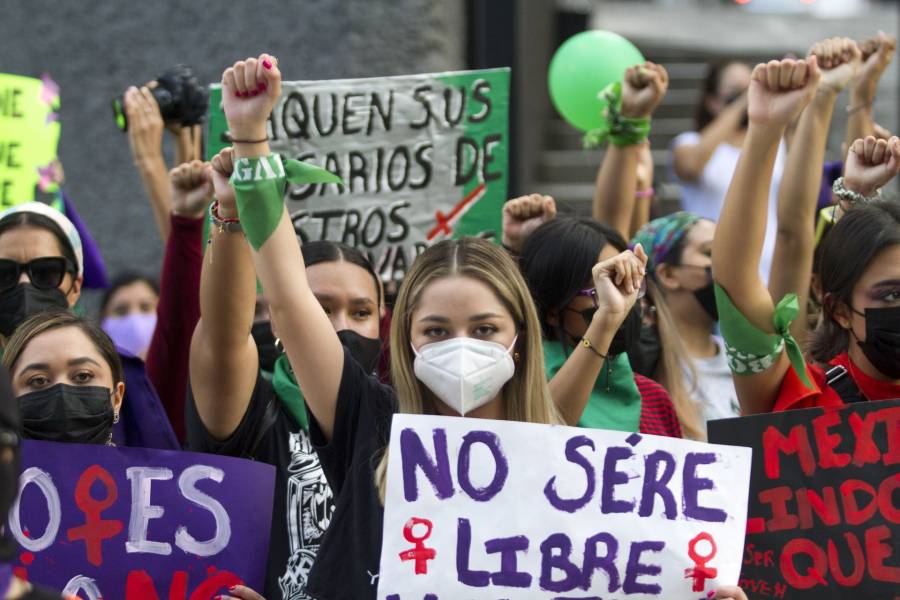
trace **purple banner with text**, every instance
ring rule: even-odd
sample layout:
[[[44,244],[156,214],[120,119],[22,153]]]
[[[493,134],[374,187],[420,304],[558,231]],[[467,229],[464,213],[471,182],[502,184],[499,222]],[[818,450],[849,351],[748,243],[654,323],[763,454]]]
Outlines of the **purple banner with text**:
[[[262,590],[268,548],[275,471],[272,466],[245,460],[195,453],[29,441],[22,442],[22,468],[19,480],[20,497],[9,516],[8,529],[19,545],[15,571],[23,578],[88,600],[109,599],[140,600],[207,600],[239,582]]]

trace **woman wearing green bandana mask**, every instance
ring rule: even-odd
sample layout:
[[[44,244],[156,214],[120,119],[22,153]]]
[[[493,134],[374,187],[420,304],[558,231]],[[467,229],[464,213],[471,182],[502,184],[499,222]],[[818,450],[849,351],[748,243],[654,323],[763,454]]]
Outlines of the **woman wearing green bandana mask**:
[[[307,599],[306,580],[321,539],[334,511],[334,499],[309,438],[309,426],[304,399],[285,354],[281,353],[275,361],[271,381],[262,374],[255,338],[251,334],[256,311],[256,275],[248,242],[241,230],[220,228],[214,220],[203,266],[200,291],[201,317],[193,338],[191,357],[191,388],[193,402],[188,403],[187,435],[189,447],[194,450],[243,457],[276,465],[276,492],[265,593],[268,598]],[[369,261],[358,250],[333,242],[315,242],[304,245],[303,260],[311,289],[331,321],[342,343],[368,372],[372,372],[380,354],[379,323],[384,310],[380,283]],[[227,183],[233,169],[232,151],[229,147],[210,162],[217,203],[212,212],[221,224],[237,216],[233,189]]]
[[[765,223],[765,199],[778,141],[787,125],[803,112],[800,128],[820,97],[836,93],[826,85],[819,86],[823,75],[816,54],[800,61],[786,60],[761,64],[754,69],[749,94],[749,130],[717,229],[712,255],[721,328],[741,405],[746,414],[798,408],[840,406],[848,402],[900,398],[900,283],[900,211],[895,203],[875,202],[876,192],[900,171],[900,139],[877,140],[871,137],[851,144],[840,192],[854,199],[855,206],[835,225],[818,248],[817,275],[823,301],[823,316],[812,337],[811,360],[807,360],[791,333],[791,324],[800,312],[796,293],[774,298],[756,274]],[[812,263],[812,239],[791,258],[806,266]]]

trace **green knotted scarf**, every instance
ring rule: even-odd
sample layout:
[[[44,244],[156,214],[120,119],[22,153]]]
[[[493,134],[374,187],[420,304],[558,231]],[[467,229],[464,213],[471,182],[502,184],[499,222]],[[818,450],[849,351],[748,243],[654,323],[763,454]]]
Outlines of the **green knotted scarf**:
[[[633,374],[626,352],[610,357],[609,369],[605,364],[596,380],[587,404],[578,424],[580,427],[630,432],[639,432],[642,401],[640,393],[635,382]],[[543,340],[543,345],[545,360],[545,371],[549,381],[562,367],[568,357],[562,344],[558,341]]]
[[[287,182],[297,184],[320,183],[343,183],[341,178],[322,168],[295,160],[282,160],[278,154],[271,154],[267,156],[235,159],[234,168],[230,182],[235,191],[236,203],[243,232],[253,248],[258,251],[262,245],[274,232],[284,212],[284,194]]]
[[[292,370],[286,354],[281,354],[275,363],[272,381],[276,396],[300,425],[303,430],[308,433],[309,427],[304,398]]]
[[[622,106],[622,84],[614,81],[601,91],[599,95],[605,101],[607,106],[604,112],[604,121],[599,128],[589,131],[583,136],[583,145],[585,149],[596,148],[608,140],[614,145],[620,147],[635,145],[644,141],[649,136],[651,119],[647,117],[642,118],[634,117],[626,117],[621,114]]]

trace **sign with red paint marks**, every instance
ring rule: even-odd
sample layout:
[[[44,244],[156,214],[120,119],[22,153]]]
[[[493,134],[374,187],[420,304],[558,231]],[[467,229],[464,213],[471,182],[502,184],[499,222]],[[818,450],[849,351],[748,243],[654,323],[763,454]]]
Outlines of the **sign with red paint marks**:
[[[415,257],[430,245],[449,238],[477,236],[500,240],[502,206],[507,198],[508,160],[509,68],[357,79],[283,82],[281,97],[274,107],[267,127],[272,151],[320,166],[343,178],[343,184],[288,185],[284,198],[296,231],[304,242],[315,240],[344,242],[367,253],[384,282],[402,279]],[[221,88],[211,85],[208,150],[210,156],[230,144],[221,103]]]
[[[754,449],[746,541],[740,584],[751,599],[786,598],[791,600],[864,599],[892,599],[900,595],[900,400],[858,403],[839,409],[808,409],[709,422],[708,429],[710,442],[748,446]]]
[[[649,435],[483,419],[396,414],[392,423],[378,593],[378,600],[601,600],[626,599],[707,600],[721,584],[735,584],[739,576],[750,471],[750,450]]]
[[[19,481],[20,495],[9,516],[6,529],[20,547],[13,567],[19,577],[86,600],[208,600],[239,582],[262,591],[264,579],[273,501],[274,467],[251,461],[196,453],[45,442],[26,440],[22,442],[22,469]]]

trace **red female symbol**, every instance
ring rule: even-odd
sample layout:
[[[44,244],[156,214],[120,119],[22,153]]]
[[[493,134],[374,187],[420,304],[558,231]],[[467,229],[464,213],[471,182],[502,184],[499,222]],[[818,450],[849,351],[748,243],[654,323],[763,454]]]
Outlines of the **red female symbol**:
[[[107,470],[98,465],[93,465],[83,472],[77,483],[75,493],[75,502],[78,507],[85,515],[85,523],[81,526],[70,528],[67,533],[68,541],[85,540],[88,561],[95,566],[99,566],[103,563],[102,554],[102,540],[112,538],[123,530],[122,521],[101,519],[101,513],[114,504],[118,496],[117,486],[113,478]],[[91,488],[95,482],[99,482],[106,488],[106,497],[101,500],[94,498],[91,494]]]
[[[404,525],[403,532],[404,537],[408,542],[413,543],[415,547],[399,553],[399,555],[402,561],[415,560],[415,575],[427,574],[427,561],[436,558],[436,550],[433,548],[426,548],[423,542],[431,535],[433,526],[430,520],[413,517]],[[424,525],[426,528],[424,535],[416,538],[413,532],[413,528],[417,525]]]
[[[712,536],[706,532],[702,532],[689,542],[688,549],[688,554],[691,560],[695,562],[695,567],[691,568],[685,569],[685,578],[693,578],[694,582],[692,590],[695,592],[703,592],[706,579],[711,579],[716,577],[718,569],[705,566],[717,554],[717,546]],[[697,550],[697,544],[702,541],[707,541],[710,545],[710,550],[709,554],[705,556],[701,556]]]

